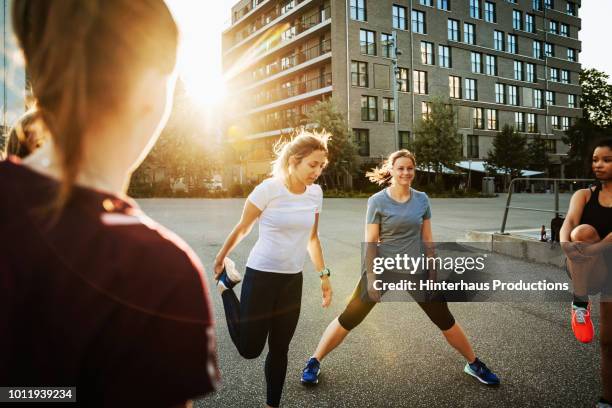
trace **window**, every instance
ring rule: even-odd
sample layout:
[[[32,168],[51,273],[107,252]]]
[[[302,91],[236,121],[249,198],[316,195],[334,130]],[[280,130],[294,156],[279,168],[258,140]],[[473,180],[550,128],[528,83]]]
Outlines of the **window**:
[[[350,0],[350,15],[351,19],[359,21],[366,21],[367,18],[366,13],[366,0]]]
[[[504,84],[496,83],[495,86],[495,102],[499,104],[505,104],[505,86]]]
[[[431,115],[431,108],[432,110],[431,104],[430,102],[426,102],[424,101],[421,103],[422,107],[422,119],[425,120]]]
[[[572,48],[568,48],[567,51],[567,59],[570,61],[576,61],[576,54],[575,49]]]
[[[395,122],[395,112],[394,99],[392,98],[383,97],[382,99],[383,105],[382,107],[383,111],[383,122]]]
[[[353,86],[368,87],[368,66],[366,62],[352,61],[351,64],[351,85]]]
[[[514,61],[514,79],[517,80],[522,81],[523,79],[523,63],[520,61]]]
[[[566,10],[567,14],[574,16],[578,15],[577,14],[577,10],[576,5],[574,2],[568,1],[567,3]]]
[[[413,73],[414,93],[419,94],[427,94],[427,72],[423,71],[414,70]]]
[[[433,43],[428,42],[424,41],[421,41],[421,63],[424,64],[428,65],[432,65],[434,64]]]
[[[559,129],[559,117],[557,116],[551,116],[551,125],[552,129]]]
[[[549,32],[553,34],[558,34],[559,30],[559,25],[557,21],[551,20],[549,22]]]
[[[406,8],[398,5],[392,5],[392,24],[393,28],[403,30],[407,30],[406,12]]]
[[[518,92],[518,87],[513,85],[508,85],[507,89],[508,93],[508,104],[511,105],[517,106],[519,105]]]
[[[400,131],[398,132],[399,140],[399,148],[402,149],[410,149],[411,146],[410,133],[409,131]]]
[[[474,108],[473,113],[473,128],[476,129],[484,129],[484,121],[483,108]]]
[[[398,70],[396,74],[396,78],[398,82],[399,88],[398,90],[401,92],[407,92],[409,91],[408,82],[408,69],[406,68],[398,68]]]
[[[528,82],[536,82],[536,65],[532,63],[525,63],[526,67],[526,76],[525,80]]]
[[[451,68],[451,54],[450,47],[441,45],[438,46],[439,56],[439,63],[440,67]]]
[[[517,40],[517,36],[513,34],[508,34],[508,39],[507,37],[508,43],[508,47],[507,51],[510,53],[516,54],[518,53]]]
[[[493,23],[496,23],[496,7],[495,3],[487,1],[486,0],[484,7],[484,13],[485,21]]]
[[[370,152],[369,141],[369,129],[353,129],[353,143],[357,148],[359,156],[366,157],[370,156],[369,150]]]
[[[477,95],[476,80],[467,78],[465,80],[465,90],[464,94],[465,94],[464,98],[467,100],[477,100]]]
[[[545,148],[546,152],[555,154],[557,152],[556,145],[556,140],[552,139],[545,139]]]
[[[456,76],[449,76],[449,89],[450,97],[460,99],[461,97],[461,78]]]
[[[459,41],[459,21],[452,19],[448,19],[448,39],[452,41]]]
[[[565,130],[569,129],[570,125],[570,118],[568,117],[561,117],[561,130]]]
[[[470,16],[471,18],[480,19],[480,0],[470,0]]]
[[[494,45],[494,49],[498,51],[504,51],[504,32],[496,30],[494,32],[494,42],[493,40]]]
[[[530,133],[536,133],[537,131],[537,124],[536,115],[533,113],[527,113],[527,132]]]
[[[490,55],[486,55],[485,58],[485,73],[488,75],[496,76],[497,74],[497,60],[496,56]]]
[[[376,55],[376,51],[375,32],[367,30],[361,29],[360,32],[360,48],[362,54],[371,55]]]
[[[576,108],[576,95],[570,94],[568,94],[568,107],[571,108]]]
[[[486,109],[487,119],[487,129],[490,130],[498,130],[497,110],[493,109]]]
[[[535,19],[534,15],[527,13],[525,15],[525,31],[532,33],[536,33],[535,23]]]
[[[524,132],[525,130],[525,114],[522,112],[515,112],[515,129],[520,132]]]
[[[513,28],[516,30],[522,30],[522,12],[518,10],[513,10]]]
[[[541,11],[543,10],[543,0],[532,0],[532,7],[534,10]]]
[[[554,0],[544,0],[544,7],[550,9],[554,9]]]
[[[365,95],[361,97],[361,121],[378,121],[377,97],[373,96],[365,96]]]
[[[539,108],[539,109],[543,108],[543,94],[542,90],[538,89],[533,89],[533,107],[535,108]]]
[[[450,6],[449,1],[451,0],[438,0],[438,7],[440,10],[444,10],[448,11],[450,10]]]
[[[467,157],[470,158],[479,158],[479,140],[477,135],[468,135],[467,138]]]
[[[550,68],[550,80],[556,82],[560,81],[559,80],[559,69],[557,68]]]
[[[555,103],[556,96],[554,91],[546,91],[546,102],[547,106],[551,106],[556,104]]]
[[[542,50],[542,45],[541,41],[534,40],[533,43],[533,55],[532,55],[534,58],[543,59]]]
[[[390,58],[394,58],[393,45],[393,38],[391,34],[382,33],[381,36],[381,47],[382,57]]]
[[[545,42],[544,52],[546,57],[554,57],[554,48],[553,44],[547,42],[546,44]]]
[[[564,23],[561,23],[560,26],[560,35],[567,37],[571,36],[570,35],[569,30],[569,25]]]
[[[464,23],[464,42],[468,44],[475,44],[475,25],[470,23]]]
[[[434,7],[433,6],[433,0],[420,0],[420,4],[424,6]]]
[[[482,73],[482,54],[480,53],[475,52],[471,52],[471,68],[473,73]]]
[[[412,31],[416,33],[425,34],[426,32],[425,17],[425,13],[421,11],[416,10],[412,10]]]
[[[570,72],[567,70],[561,70],[561,82],[567,84],[571,83],[570,82]]]

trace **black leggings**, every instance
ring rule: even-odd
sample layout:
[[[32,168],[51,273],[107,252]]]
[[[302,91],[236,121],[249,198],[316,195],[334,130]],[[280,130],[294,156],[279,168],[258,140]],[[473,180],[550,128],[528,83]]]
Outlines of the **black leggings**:
[[[367,296],[367,282],[364,274],[357,285],[344,311],[338,318],[340,325],[344,328],[349,331],[359,325],[377,303],[370,300]],[[417,302],[433,323],[437,325],[440,330],[444,331],[449,329],[455,324],[455,320],[449,309],[447,303],[441,294],[435,293],[440,299],[426,302]]]
[[[257,358],[263,350],[267,337],[269,349],[265,363],[265,375],[267,387],[267,404],[274,407],[279,406],[286,374],[288,349],[298,321],[300,312],[302,289],[302,273],[288,274],[258,271],[247,267],[242,285],[240,302],[232,289],[225,290],[222,295],[228,328],[231,338],[241,356],[248,359]]]

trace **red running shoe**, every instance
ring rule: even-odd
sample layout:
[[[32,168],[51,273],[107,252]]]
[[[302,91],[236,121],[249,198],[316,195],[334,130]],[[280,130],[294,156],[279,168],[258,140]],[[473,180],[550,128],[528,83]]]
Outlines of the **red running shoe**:
[[[573,332],[577,340],[583,343],[589,343],[593,340],[594,334],[594,329],[593,324],[591,318],[591,303],[589,302],[587,308],[579,307],[572,305],[572,315],[571,324]]]

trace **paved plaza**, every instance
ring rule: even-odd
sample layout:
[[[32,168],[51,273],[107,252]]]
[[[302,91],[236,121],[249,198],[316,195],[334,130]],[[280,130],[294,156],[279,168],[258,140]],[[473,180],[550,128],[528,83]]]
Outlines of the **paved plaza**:
[[[299,376],[306,359],[310,356],[327,324],[342,311],[359,277],[360,250],[367,199],[325,199],[320,224],[320,235],[327,263],[333,272],[334,300],[328,309],[322,309],[317,277],[309,261],[305,268],[301,317],[290,350],[287,377],[283,398],[284,407],[593,407],[599,395],[599,348],[597,340],[588,345],[579,344],[573,337],[569,324],[569,304],[548,302],[528,303],[453,303],[449,307],[472,341],[477,355],[501,377],[502,385],[496,388],[485,387],[462,372],[464,363],[461,356],[447,345],[440,333],[416,304],[407,302],[384,303],[377,305],[364,322],[351,333],[344,343],[323,362],[320,384],[314,389],[300,386]],[[150,216],[177,233],[193,247],[206,266],[210,287],[213,283],[210,273],[214,256],[239,217],[245,199],[146,199],[138,202]],[[225,323],[220,296],[214,291],[212,296],[217,324],[218,350],[223,381],[218,392],[195,403],[202,407],[262,407],[265,400],[263,369],[264,354],[254,361],[240,358],[231,342]],[[499,231],[506,196],[485,199],[431,199],[433,232],[435,241],[462,241],[467,230]],[[527,230],[550,224],[551,213],[515,211],[509,214],[507,230]],[[535,274],[559,281],[567,280],[562,270],[507,258],[520,277]],[[516,194],[512,205],[553,209],[555,197],[551,194]],[[255,229],[230,256],[242,269],[257,236]],[[560,197],[560,209],[566,210],[570,196],[566,194]],[[597,328],[599,321],[599,305],[594,303],[594,320]]]

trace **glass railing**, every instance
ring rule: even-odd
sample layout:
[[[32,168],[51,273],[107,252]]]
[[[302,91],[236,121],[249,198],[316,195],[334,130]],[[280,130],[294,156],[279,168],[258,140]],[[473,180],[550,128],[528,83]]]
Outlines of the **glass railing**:
[[[264,15],[254,23],[234,35],[234,46],[255,32],[266,26],[279,17],[292,11],[296,7],[286,8],[287,9],[278,8],[269,13]],[[295,24],[296,29],[298,34],[331,17],[331,8],[327,6],[327,8],[312,14],[305,18],[304,17],[306,14],[299,20]],[[302,3],[307,0],[296,1],[296,6]]]
[[[257,81],[266,78],[304,63],[331,51],[331,40],[325,40],[319,44],[283,57],[259,69],[253,70],[252,74],[253,80]]]
[[[251,107],[255,107],[264,105],[289,98],[317,90],[332,85],[332,73],[328,73],[306,81],[295,82],[288,86],[283,86],[257,94],[253,99]]]
[[[307,115],[303,114],[297,114],[291,110],[278,112],[278,118],[262,118],[254,122],[251,131],[254,133],[260,133],[290,128],[295,128],[306,124]]]
[[[279,4],[273,9],[267,13],[262,15],[242,30],[236,34],[234,44],[238,43],[251,34],[257,31],[277,18],[290,12],[298,5],[308,0],[291,0],[293,1],[287,2],[283,5]],[[239,11],[239,17],[236,21],[240,20],[245,15],[252,10],[252,7],[248,6]]]

